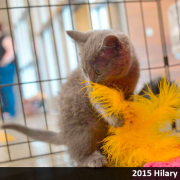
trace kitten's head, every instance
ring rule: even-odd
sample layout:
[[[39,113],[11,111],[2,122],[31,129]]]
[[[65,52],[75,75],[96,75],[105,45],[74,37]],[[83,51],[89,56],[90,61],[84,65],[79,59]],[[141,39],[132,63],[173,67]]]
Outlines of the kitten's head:
[[[124,34],[117,30],[98,30],[94,31],[83,32],[75,31],[67,31],[67,33],[70,37],[76,41],[79,47],[82,68],[86,78],[93,82],[103,84],[111,83],[113,81],[121,78],[127,75],[132,65],[134,53],[133,49],[128,37]]]

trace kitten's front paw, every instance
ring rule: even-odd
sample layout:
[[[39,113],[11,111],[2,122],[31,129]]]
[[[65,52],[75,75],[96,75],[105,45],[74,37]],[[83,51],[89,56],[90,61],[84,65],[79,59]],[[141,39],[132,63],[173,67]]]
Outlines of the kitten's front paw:
[[[118,118],[112,118],[114,119],[110,119],[112,120],[108,123],[115,128],[118,127],[122,127],[124,124],[124,120],[116,119]]]
[[[113,126],[114,128],[118,127],[122,127],[124,124],[124,119],[123,118],[121,119],[117,119],[119,118],[108,116],[110,117],[106,117],[105,119],[109,125]]]

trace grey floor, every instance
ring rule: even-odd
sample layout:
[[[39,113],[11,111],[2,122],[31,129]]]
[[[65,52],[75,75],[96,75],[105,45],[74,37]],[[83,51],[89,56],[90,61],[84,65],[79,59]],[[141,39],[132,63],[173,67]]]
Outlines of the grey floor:
[[[50,155],[42,156],[34,158],[24,159],[26,160],[20,160],[12,162],[4,163],[0,164],[0,167],[75,167],[76,165],[76,163],[70,160],[69,156],[66,152],[63,152],[59,153]]]

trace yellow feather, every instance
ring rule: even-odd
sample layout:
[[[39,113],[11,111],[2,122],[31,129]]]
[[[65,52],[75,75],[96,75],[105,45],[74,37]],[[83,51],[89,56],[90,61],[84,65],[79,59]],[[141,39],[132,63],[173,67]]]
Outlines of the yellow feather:
[[[128,101],[124,99],[123,92],[119,89],[109,88],[105,86],[90,82],[89,88],[89,96],[92,103],[100,103],[104,107],[106,112],[104,116],[115,116],[119,118],[123,115],[125,119],[125,126],[117,128],[109,127],[109,134],[104,140],[104,145],[103,147],[104,153],[108,155],[109,165],[122,166],[130,166],[132,167],[141,166],[147,162],[158,161],[167,161],[173,158],[180,156],[180,140],[177,135],[170,132],[161,132],[159,129],[163,127],[167,122],[172,122],[176,119],[180,118],[180,112],[179,114],[180,104],[180,90],[175,83],[171,85],[166,79],[161,81],[159,88],[160,94],[155,96],[149,87],[149,92],[144,92],[150,96],[151,100],[139,95],[135,95],[130,98],[135,98],[135,101]]]

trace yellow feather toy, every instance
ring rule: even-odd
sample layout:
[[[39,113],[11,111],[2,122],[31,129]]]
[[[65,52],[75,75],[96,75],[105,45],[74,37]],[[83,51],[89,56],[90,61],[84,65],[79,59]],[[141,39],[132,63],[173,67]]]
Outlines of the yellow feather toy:
[[[172,122],[176,119],[180,118],[180,112],[179,114],[180,104],[180,90],[175,82],[172,86],[166,79],[165,79],[160,82],[159,88],[160,92],[159,95],[154,95],[152,91],[148,87],[149,91],[144,93],[150,96],[150,100],[138,94],[131,97],[136,101],[126,100],[125,101],[123,93],[120,89],[109,88],[105,86],[90,82],[89,89],[92,89],[88,92],[92,103],[100,103],[105,109],[106,114],[103,116],[109,116],[124,117],[125,123],[123,127],[115,128],[111,126],[109,128],[109,135],[104,140],[104,144],[103,148],[104,152],[108,157],[109,165],[112,165],[124,167],[132,167],[143,166],[145,163],[155,161],[160,161],[164,162],[180,156],[180,140],[177,134],[172,132],[163,132],[159,130],[168,122]]]

